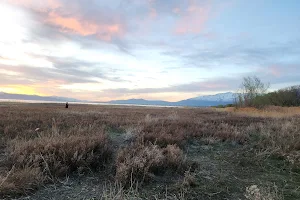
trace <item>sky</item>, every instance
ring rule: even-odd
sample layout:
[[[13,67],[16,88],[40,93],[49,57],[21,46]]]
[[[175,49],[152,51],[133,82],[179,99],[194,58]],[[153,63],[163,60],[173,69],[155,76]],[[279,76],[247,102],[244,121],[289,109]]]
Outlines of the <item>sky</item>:
[[[193,97],[237,90],[244,76],[258,76],[263,82],[270,83],[272,90],[294,85],[300,84],[300,1],[294,0],[151,0],[0,0],[0,91],[9,93],[32,94],[47,96],[61,96],[85,100],[106,101],[119,99],[142,98],[152,100],[176,101]]]

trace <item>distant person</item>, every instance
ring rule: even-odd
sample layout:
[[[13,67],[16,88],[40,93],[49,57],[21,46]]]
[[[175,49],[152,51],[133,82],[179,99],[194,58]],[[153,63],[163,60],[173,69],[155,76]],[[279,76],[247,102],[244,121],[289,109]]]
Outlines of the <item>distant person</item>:
[[[66,102],[65,108],[68,108],[69,106],[68,102]]]

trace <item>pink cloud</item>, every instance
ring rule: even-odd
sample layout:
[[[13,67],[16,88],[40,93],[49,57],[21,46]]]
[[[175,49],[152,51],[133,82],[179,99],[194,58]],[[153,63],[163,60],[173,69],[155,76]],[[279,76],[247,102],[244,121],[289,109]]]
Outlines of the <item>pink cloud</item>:
[[[173,12],[179,15],[180,19],[176,22],[175,29],[175,33],[178,34],[189,34],[187,33],[197,34],[201,32],[204,28],[205,23],[207,22],[210,17],[211,12],[211,8],[209,4],[198,5],[196,1],[194,0],[190,0],[189,3],[188,7],[184,10],[180,10],[179,8],[175,8],[174,7]]]
[[[148,0],[149,8],[150,11],[149,12],[150,19],[151,18],[153,19],[157,17],[157,11],[154,7],[153,5],[155,0]]]
[[[56,13],[55,12],[51,12],[46,20],[46,23],[48,23],[60,26],[61,27],[61,31],[66,32],[74,32],[84,36],[94,34],[97,32],[97,26],[96,24],[88,23],[82,23],[78,20],[76,18],[70,17],[64,17],[60,16]]]
[[[262,73],[270,75],[277,77],[278,77],[282,76],[284,72],[281,70],[283,70],[282,67],[281,67],[277,65],[270,65],[272,66],[267,66],[263,67],[263,66],[258,67],[254,67],[253,69],[260,73]]]
[[[116,19],[112,22],[108,23],[103,23],[93,21],[75,12],[70,12],[70,7],[59,0],[42,0],[44,1],[36,0],[8,0],[9,3],[13,5],[31,9],[44,14],[42,21],[44,24],[53,25],[58,27],[60,32],[68,33],[77,34],[82,36],[95,35],[98,39],[106,41],[111,41],[113,37],[121,36],[125,33],[125,29],[120,20]],[[66,16],[60,13],[72,13]]]
[[[79,19],[79,18],[75,16],[69,17],[64,17],[54,12],[50,12],[52,13],[49,13],[48,18],[44,21],[47,23],[58,26],[60,27],[60,31],[69,33],[73,33],[78,34],[83,36],[92,35],[96,35],[99,39],[107,41],[111,41],[112,37],[116,36],[120,36],[125,33],[124,32],[122,25],[117,23],[107,24],[103,24],[97,23],[83,19]]]
[[[279,67],[275,66],[270,66],[268,69],[269,73],[270,73],[274,76],[278,77],[282,75],[282,72]]]
[[[176,7],[172,9],[172,12],[176,14],[180,14],[181,11],[180,8]]]
[[[150,18],[156,18],[157,16],[157,12],[155,8],[150,8],[150,14],[149,12]]]

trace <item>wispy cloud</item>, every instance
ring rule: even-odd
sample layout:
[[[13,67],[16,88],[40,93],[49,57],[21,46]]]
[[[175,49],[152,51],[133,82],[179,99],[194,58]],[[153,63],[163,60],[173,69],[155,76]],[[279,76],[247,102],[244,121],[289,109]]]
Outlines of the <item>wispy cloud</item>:
[[[189,33],[196,34],[202,33],[200,32],[203,31],[205,23],[209,20],[212,14],[211,11],[211,5],[207,2],[203,2],[199,3],[199,1],[194,0],[190,0],[187,2],[189,2],[187,6],[183,8],[177,7],[173,8],[173,12],[179,16],[179,18],[176,23],[175,28],[175,33],[178,34],[185,34]]]
[[[299,83],[300,69],[300,44],[299,29],[293,24],[299,24],[299,6],[291,2],[281,2],[279,7],[273,4],[256,0],[252,2],[211,0],[174,0],[170,1],[154,0],[104,0],[98,1],[68,0],[7,0],[0,3],[0,22],[4,28],[0,31],[0,90],[51,95],[66,95],[84,99],[106,100],[132,97],[173,100],[177,100],[205,93],[212,93],[237,89],[242,76],[257,74],[264,80],[278,87]],[[255,10],[256,16],[247,16],[245,11]],[[281,20],[279,24],[275,19]]]

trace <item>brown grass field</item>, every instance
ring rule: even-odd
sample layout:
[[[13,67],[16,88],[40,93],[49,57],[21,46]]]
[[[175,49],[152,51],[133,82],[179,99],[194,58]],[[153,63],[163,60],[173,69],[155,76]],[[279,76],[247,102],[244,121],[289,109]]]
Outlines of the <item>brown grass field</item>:
[[[239,109],[229,108],[222,109],[214,108],[173,108],[85,105],[71,105],[68,110],[61,104],[0,103],[0,199],[86,199],[90,200],[155,199],[248,199],[253,200],[300,199],[300,108],[269,107],[263,110],[248,108]]]

